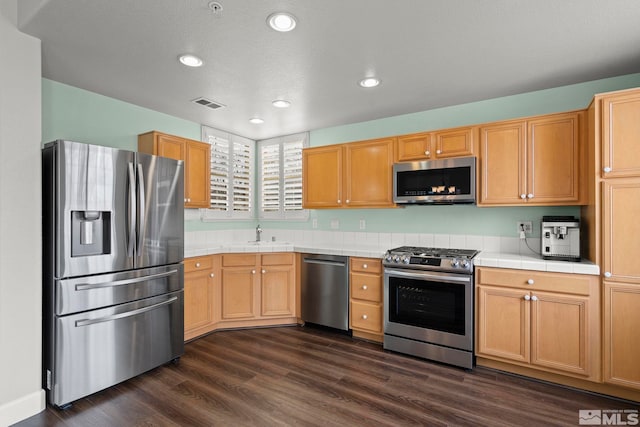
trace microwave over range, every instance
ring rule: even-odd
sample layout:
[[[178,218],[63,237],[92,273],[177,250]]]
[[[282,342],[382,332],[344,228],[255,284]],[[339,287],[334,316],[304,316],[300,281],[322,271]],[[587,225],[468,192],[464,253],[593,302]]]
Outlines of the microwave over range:
[[[415,162],[397,163],[393,165],[393,198],[395,204],[476,204],[476,157],[464,157],[448,159],[419,161]]]

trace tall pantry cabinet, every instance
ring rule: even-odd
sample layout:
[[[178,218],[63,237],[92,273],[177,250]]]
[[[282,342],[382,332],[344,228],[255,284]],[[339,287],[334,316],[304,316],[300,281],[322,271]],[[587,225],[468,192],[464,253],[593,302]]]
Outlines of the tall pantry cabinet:
[[[589,108],[589,129],[590,133],[589,164],[594,165],[589,182],[589,204],[581,210],[587,226],[585,233],[590,258],[601,266],[603,282],[603,378],[605,383],[640,390],[640,340],[637,335],[640,328],[640,263],[637,258],[640,253],[640,175],[640,88],[597,95]]]

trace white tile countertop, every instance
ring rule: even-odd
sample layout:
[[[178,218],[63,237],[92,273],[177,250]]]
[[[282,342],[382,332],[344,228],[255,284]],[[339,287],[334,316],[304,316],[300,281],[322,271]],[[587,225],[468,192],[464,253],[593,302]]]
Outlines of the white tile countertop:
[[[384,233],[354,233],[344,236],[333,233],[282,235],[275,241],[268,239],[258,242],[248,240],[252,235],[245,232],[225,232],[203,237],[189,234],[185,240],[185,258],[214,254],[248,252],[266,253],[271,252],[299,252],[374,258],[382,258],[387,249],[405,245],[419,245],[424,242],[423,246],[433,246],[430,241],[449,242],[454,241],[454,245],[439,245],[443,247],[457,247],[471,249],[476,249],[482,251],[473,259],[476,267],[493,267],[578,274],[599,275],[600,271],[598,266],[587,260],[580,262],[554,261],[544,260],[527,249],[518,248],[518,244],[504,238],[500,244],[496,244],[495,238],[483,236],[442,237],[433,235],[423,236],[410,235],[406,236]],[[522,253],[513,253],[520,249]],[[484,241],[487,245],[481,246]]]

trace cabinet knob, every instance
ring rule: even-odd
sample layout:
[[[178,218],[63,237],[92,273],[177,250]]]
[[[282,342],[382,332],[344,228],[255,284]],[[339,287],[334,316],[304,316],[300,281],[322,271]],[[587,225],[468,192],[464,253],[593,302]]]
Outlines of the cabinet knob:
[[[252,274],[256,274],[256,270],[252,270],[251,273]]]
[[[608,167],[604,167],[603,170],[606,173],[608,173],[612,171],[612,168],[607,166]]]
[[[337,202],[339,205],[341,203],[341,199],[338,199]]]
[[[520,197],[522,199],[526,199],[526,195],[525,194],[521,194]]]
[[[346,203],[349,204],[350,202],[349,198],[348,200],[347,198]]]
[[[369,317],[365,314],[363,314],[362,317],[363,320],[365,320]]]
[[[367,264],[363,264],[363,268],[366,269],[368,268],[368,265]]]
[[[440,150],[436,150],[436,154],[440,154],[443,152]]]
[[[368,286],[367,285],[363,285],[361,288],[364,290],[367,290],[368,288]]]
[[[261,271],[262,274],[265,274],[266,272],[265,268],[264,270],[263,268]]]
[[[530,199],[534,197],[535,196],[531,193],[530,192],[527,196],[528,199]]]
[[[537,301],[538,299],[538,297],[534,295],[534,296],[531,297],[532,302],[533,301]]]
[[[430,151],[428,150],[427,150],[423,153],[427,156],[431,155],[430,154]]]
[[[612,273],[610,272],[605,272],[604,275],[605,277],[610,278],[612,275]]]
[[[210,273],[210,277],[212,278],[216,276],[215,275],[214,273]]]
[[[185,204],[188,200],[187,198],[184,198],[184,199]]]
[[[535,283],[533,279],[528,279],[527,282],[528,285],[533,285]]]
[[[197,261],[195,265],[197,268],[201,266],[202,265],[198,262]]]
[[[528,295],[525,295],[524,298],[524,299],[528,301],[532,298]]]

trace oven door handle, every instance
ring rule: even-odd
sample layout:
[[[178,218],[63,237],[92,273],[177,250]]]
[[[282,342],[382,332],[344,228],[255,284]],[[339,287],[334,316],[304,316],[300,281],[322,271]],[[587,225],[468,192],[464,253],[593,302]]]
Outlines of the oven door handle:
[[[425,272],[421,272],[413,271],[409,272],[404,270],[385,268],[385,275],[415,279],[424,280],[430,280],[448,283],[471,283],[471,276],[460,276],[449,274],[434,274]]]

